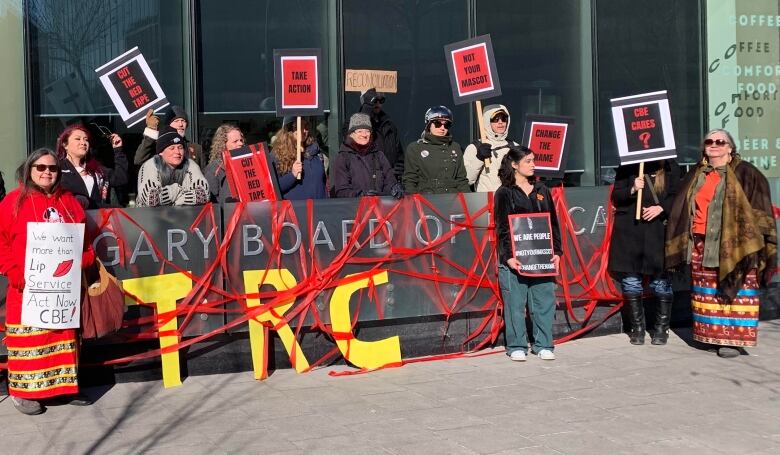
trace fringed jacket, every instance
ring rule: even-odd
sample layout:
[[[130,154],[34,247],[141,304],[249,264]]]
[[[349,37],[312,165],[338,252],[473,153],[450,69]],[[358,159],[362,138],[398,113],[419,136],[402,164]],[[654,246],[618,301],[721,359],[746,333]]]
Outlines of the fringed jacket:
[[[768,181],[752,164],[735,156],[725,170],[725,185],[723,189],[722,200],[719,234],[711,237],[719,240],[717,249],[718,289],[731,300],[742,286],[746,276],[752,269],[756,269],[759,285],[765,285],[775,271],[777,262],[777,233],[773,212]],[[692,217],[695,194],[700,178],[707,172],[718,172],[708,165],[700,164],[686,175],[669,214],[665,247],[666,267],[671,270],[677,270],[686,263],[690,263],[692,247]]]

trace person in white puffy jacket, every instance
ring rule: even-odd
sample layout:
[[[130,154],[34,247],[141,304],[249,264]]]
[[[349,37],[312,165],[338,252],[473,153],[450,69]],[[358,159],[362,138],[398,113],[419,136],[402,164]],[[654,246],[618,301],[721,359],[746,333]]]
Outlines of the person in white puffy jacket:
[[[467,173],[468,183],[473,186],[476,192],[488,192],[497,190],[501,184],[497,171],[501,161],[508,150],[509,145],[520,145],[507,138],[510,122],[509,110],[502,104],[492,104],[483,108],[483,119],[485,127],[486,142],[482,143],[478,140],[468,145],[464,152],[464,163]],[[485,160],[490,158],[490,166],[486,165]]]

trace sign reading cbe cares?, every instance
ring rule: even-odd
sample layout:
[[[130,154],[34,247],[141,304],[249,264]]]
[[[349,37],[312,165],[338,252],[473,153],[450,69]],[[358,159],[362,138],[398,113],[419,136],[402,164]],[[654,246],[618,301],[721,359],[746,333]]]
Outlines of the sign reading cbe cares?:
[[[677,156],[671,118],[670,109],[666,91],[659,91],[650,93],[619,98],[611,99],[613,121],[620,160],[621,165],[672,158]]]
[[[169,104],[165,95],[138,47],[135,47],[125,53],[103,65],[95,70],[99,79],[127,127],[131,127],[145,119],[145,114],[148,109],[160,110]]]
[[[23,290],[21,320],[22,324],[36,328],[59,329],[78,328],[80,324],[81,286],[81,264],[84,240],[84,224],[79,223],[29,222],[27,226],[27,237],[25,257],[25,286]]]
[[[554,254],[550,217],[548,213],[509,214],[509,224],[513,256],[521,265],[520,275],[531,276],[556,276],[557,272],[552,261]]]

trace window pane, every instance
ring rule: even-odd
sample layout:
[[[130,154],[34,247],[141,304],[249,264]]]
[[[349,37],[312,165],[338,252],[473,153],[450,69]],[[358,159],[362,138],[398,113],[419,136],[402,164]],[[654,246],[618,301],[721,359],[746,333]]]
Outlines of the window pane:
[[[201,106],[199,110],[205,113],[274,111],[274,71],[273,50],[285,48],[321,48],[324,62],[328,63],[327,34],[327,2],[319,0],[299,0],[292,2],[245,0],[201,0],[199,4],[198,22],[200,33],[199,66]]]
[[[464,147],[470,141],[469,105],[454,106],[443,50],[443,45],[468,38],[467,2],[463,0],[412,1],[344,0],[342,4],[343,16],[343,42],[345,67],[351,69],[377,69],[398,71],[398,94],[387,94],[384,109],[398,126],[403,147],[419,138],[424,128],[424,113],[430,106],[445,105],[452,109],[455,117],[452,132],[454,139]],[[359,110],[359,92],[347,92],[345,96],[345,119]]]
[[[586,182],[592,184],[593,131],[591,90],[591,59],[589,19],[590,11],[589,2],[551,2],[547,0],[529,0],[521,2],[509,0],[477,1],[477,35],[491,34],[503,95],[497,98],[486,100],[482,104],[500,103],[506,105],[511,114],[510,138],[521,143],[525,114],[571,115],[575,121],[570,134],[570,153],[566,167],[568,171],[566,182],[572,184],[580,184],[583,171],[587,171]]]
[[[700,22],[699,2],[687,0],[662,0],[629,2],[618,0],[596,0],[596,7],[598,66],[598,95],[601,166],[615,166],[619,164],[609,99],[662,90],[668,90],[679,163],[695,161],[699,154],[698,148],[703,130]],[[611,172],[605,170],[603,176],[608,184]]]
[[[33,119],[34,147],[46,145],[51,147],[64,123],[76,121],[102,123],[114,131],[124,131],[123,123],[95,74],[94,69],[133,47],[138,45],[170,101],[182,105],[184,96],[184,68],[182,48],[182,0],[129,0],[125,1],[85,0],[37,0],[29,3],[30,59],[31,98],[30,103]],[[126,138],[125,147],[130,146]]]

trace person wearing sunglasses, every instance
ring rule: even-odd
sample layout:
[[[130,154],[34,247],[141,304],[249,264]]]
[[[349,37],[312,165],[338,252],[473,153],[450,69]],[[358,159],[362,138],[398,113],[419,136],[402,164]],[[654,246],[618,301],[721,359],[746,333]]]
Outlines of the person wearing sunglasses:
[[[646,162],[644,166],[644,176],[639,178],[639,164],[622,165],[617,169],[611,199],[614,210],[614,219],[609,254],[608,271],[620,282],[625,305],[624,309],[629,325],[629,340],[632,345],[644,345],[646,324],[643,298],[645,278],[656,299],[655,323],[650,342],[654,345],[664,345],[667,341],[672,305],[674,297],[670,279],[664,268],[664,253],[662,248],[665,238],[665,224],[680,183],[680,169],[676,161],[671,159]],[[641,217],[636,221],[637,194],[642,188]]]
[[[509,132],[510,120],[509,110],[503,105],[495,104],[483,107],[483,115],[486,141],[484,143],[478,140],[468,145],[464,151],[464,163],[467,174],[468,183],[473,186],[477,192],[494,192],[500,187],[501,183],[497,173],[499,164],[507,152],[510,145],[519,145],[515,142],[507,138]],[[487,166],[484,161],[490,159],[494,166]]]
[[[702,160],[685,178],[672,207],[667,226],[666,265],[670,270],[679,270],[686,264],[690,265],[692,285],[693,340],[713,346],[720,357],[728,358],[740,355],[744,347],[756,346],[759,309],[759,287],[766,285],[776,270],[777,234],[768,181],[754,165],[740,158],[733,138],[725,129],[713,129],[703,139]]]
[[[397,180],[401,181],[403,174],[404,154],[397,126],[384,110],[386,99],[383,93],[377,91],[373,87],[360,94],[361,106],[359,112],[370,116],[372,128],[372,140],[380,151],[384,154],[392,169]]]
[[[463,160],[462,150],[459,144],[453,140],[450,131],[453,121],[452,111],[444,106],[435,106],[427,110],[424,117],[425,127],[419,140],[408,145],[405,155],[405,167],[403,177],[403,185],[407,193],[447,193],[470,192]]]
[[[45,329],[24,325],[21,320],[23,291],[26,285],[25,274],[28,223],[60,222],[65,223],[86,223],[86,214],[74,195],[62,188],[62,175],[57,155],[49,149],[38,149],[31,153],[15,173],[19,186],[8,194],[0,203],[0,211],[4,216],[0,217],[0,273],[8,278],[5,311],[5,343],[8,350],[7,371],[8,392],[15,409],[24,414],[33,415],[45,412],[45,407],[41,400],[55,399],[75,405],[89,405],[92,401],[80,394],[76,372],[78,360],[78,338],[76,329]],[[82,252],[82,269],[91,266],[95,258],[90,239],[85,239],[84,244],[78,246]]]
[[[111,197],[112,193],[128,184],[128,160],[123,150],[121,137],[117,134],[112,134],[108,137],[113,153],[113,168],[102,165],[95,157],[90,146],[91,138],[88,129],[82,125],[73,125],[66,128],[59,136],[57,140],[57,153],[61,169],[62,187],[71,192],[82,205],[84,209],[95,209],[112,206]]]

